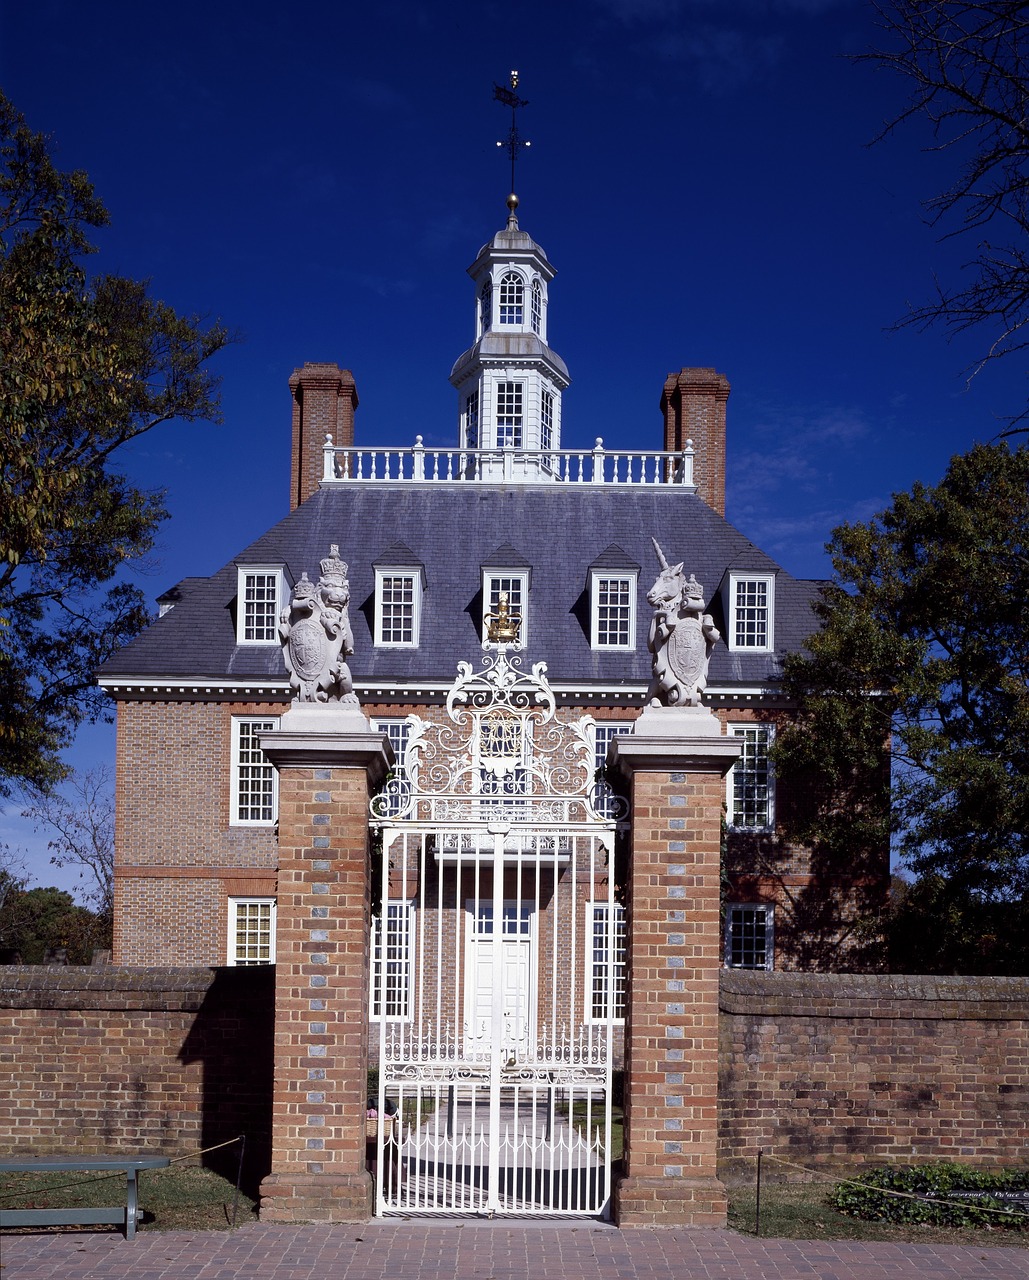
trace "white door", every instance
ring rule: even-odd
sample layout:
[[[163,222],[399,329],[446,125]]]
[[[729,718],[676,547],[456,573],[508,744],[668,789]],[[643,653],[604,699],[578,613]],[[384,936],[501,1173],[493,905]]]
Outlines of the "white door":
[[[465,1032],[468,1052],[485,1056],[492,1050],[494,1007],[494,947],[501,946],[500,971],[502,975],[500,998],[503,1018],[500,1049],[507,1052],[528,1053],[532,1045],[534,1021],[533,978],[534,913],[527,905],[511,902],[504,903],[501,937],[497,939],[490,904],[469,902],[466,906],[467,932],[466,1001]]]

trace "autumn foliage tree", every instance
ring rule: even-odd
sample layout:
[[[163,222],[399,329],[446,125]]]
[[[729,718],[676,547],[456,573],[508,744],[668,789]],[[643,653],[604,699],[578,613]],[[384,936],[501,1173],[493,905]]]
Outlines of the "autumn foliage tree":
[[[102,714],[103,702],[94,678],[98,664],[148,624],[142,593],[118,578],[122,565],[150,550],[156,528],[166,515],[160,495],[139,490],[118,468],[118,449],[168,419],[218,421],[217,384],[206,363],[231,337],[222,325],[184,317],[149,296],[147,283],[111,276],[88,276],[82,261],[92,250],[89,234],[109,219],[84,172],[62,173],[52,161],[48,139],[30,129],[9,101],[0,94],[0,707],[0,796],[20,781],[46,790],[63,776],[60,754],[78,723]]]
[[[823,627],[809,640],[810,652],[786,658],[783,686],[799,707],[799,718],[780,733],[774,753],[780,775],[802,785],[821,779],[792,834],[825,852],[843,869],[854,852],[891,835],[896,849],[921,886],[898,915],[910,945],[917,914],[934,939],[918,963],[934,970],[1016,968],[1029,962],[1029,933],[1022,929],[1019,943],[976,958],[975,937],[986,938],[990,919],[1003,934],[1015,919],[1026,921],[1029,898],[1029,448],[1001,444],[979,446],[953,459],[939,486],[916,485],[870,522],[836,529],[830,547],[836,574],[817,609]],[[888,806],[877,801],[876,768],[888,741],[893,762]]]

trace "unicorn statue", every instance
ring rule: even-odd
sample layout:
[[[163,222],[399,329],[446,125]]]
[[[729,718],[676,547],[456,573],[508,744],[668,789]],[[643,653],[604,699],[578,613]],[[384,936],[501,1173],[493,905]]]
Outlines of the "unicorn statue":
[[[647,645],[653,656],[653,680],[648,693],[649,706],[699,707],[706,683],[709,660],[720,633],[714,625],[711,615],[705,612],[703,588],[692,574],[686,580],[682,563],[670,566],[656,539],[651,538],[662,570],[646,597],[654,610]]]

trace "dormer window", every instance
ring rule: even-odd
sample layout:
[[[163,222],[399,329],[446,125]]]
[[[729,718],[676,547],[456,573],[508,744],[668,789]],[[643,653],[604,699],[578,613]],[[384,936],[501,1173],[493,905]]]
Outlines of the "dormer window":
[[[774,575],[762,575],[730,574],[727,616],[728,630],[728,647],[734,651],[768,652],[774,648]]]
[[[518,641],[525,646],[528,632],[528,602],[530,579],[530,567],[522,555],[512,546],[506,544],[494,552],[482,567],[482,593],[483,611],[481,637],[484,642],[488,637],[488,619],[500,610],[502,594],[506,595],[506,609],[509,617],[517,617],[519,621]]]
[[[238,566],[237,608],[236,613],[237,644],[244,645],[279,644],[277,628],[279,609],[284,595],[282,569],[278,566]]]
[[[524,645],[527,631],[528,574],[505,571],[488,571],[484,576],[483,592],[484,612],[482,636],[484,641],[487,637],[488,623],[486,619],[499,611],[501,593],[506,593],[508,614],[520,620],[519,633],[519,642]]]
[[[591,623],[592,647],[596,649],[629,650],[635,649],[636,575],[601,573],[594,572],[591,576]]]
[[[531,327],[534,333],[540,336],[542,335],[542,315],[543,311],[542,300],[542,285],[538,278],[533,280],[531,291],[530,310]]]
[[[619,546],[612,544],[589,566],[590,624],[590,644],[594,650],[631,651],[636,648],[636,607],[639,567]]]
[[[520,275],[514,272],[509,272],[503,276],[500,285],[499,323],[503,325],[523,325],[524,297],[524,283]]]
[[[419,644],[422,601],[424,586],[424,568],[407,546],[398,543],[374,564],[375,580],[375,617],[374,644],[380,647],[415,648]]]

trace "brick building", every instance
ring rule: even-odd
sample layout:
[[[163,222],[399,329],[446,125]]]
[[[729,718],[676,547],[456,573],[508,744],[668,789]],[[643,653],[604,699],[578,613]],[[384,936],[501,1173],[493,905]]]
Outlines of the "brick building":
[[[418,1124],[434,1114],[434,1164],[456,1167],[459,1125],[476,1134],[476,1085],[455,1085],[454,1063],[475,1071],[477,1037],[511,1060],[549,1061],[546,1089],[534,1077],[528,1102],[511,1093],[504,1105],[532,1115],[526,1150],[535,1144],[538,1109],[552,1135],[558,1095],[590,1108],[603,1088],[589,1072],[620,1057],[624,1016],[641,1030],[652,1014],[641,940],[654,920],[646,961],[663,990],[711,992],[719,968],[850,967],[856,885],[817,873],[804,849],[788,847],[776,831],[777,792],[767,753],[785,706],[776,682],[781,660],[810,634],[817,583],[797,580],[724,519],[727,379],[711,369],[685,368],[665,381],[654,450],[561,449],[562,403],[570,374],[548,341],[548,303],[555,272],[542,248],[520,229],[512,206],[506,226],[483,246],[469,270],[477,297],[475,341],[451,370],[460,408],[454,447],[362,448],[355,435],[356,381],[336,364],[306,364],[291,376],[293,448],[289,514],[210,578],[187,578],[162,596],[160,619],[104,667],[100,682],[117,703],[117,799],[114,962],[128,965],[243,965],[271,963],[299,975],[363,944],[371,977],[365,1006],[382,1069],[401,1055],[427,1072],[406,1099]],[[318,759],[287,731],[291,695],[277,626],[295,584],[332,558],[346,560],[355,651],[349,666],[369,731],[351,753]],[[648,591],[659,569],[653,541],[699,581],[721,639],[711,655],[705,698],[715,736],[688,761],[633,736],[651,679]],[[312,1127],[301,1133],[292,1101],[317,1065],[281,1066],[283,1158],[266,1198],[286,1217],[329,1176],[333,1139],[309,1135],[326,1124],[324,1090],[306,1088]],[[678,1141],[643,1137],[644,1125],[680,1126],[646,1101],[654,1074],[628,1049],[637,1164],[683,1182],[681,1220],[717,1221],[720,1212]],[[302,998],[280,982],[276,1017],[302,1019],[317,1057],[334,1051],[323,997]],[[668,1079],[677,1078],[693,1015],[688,997],[667,1005]],[[626,1178],[620,1202],[623,1220],[654,1220],[655,1177]],[[550,1203],[598,1207],[590,1155]],[[339,866],[360,867],[368,831],[379,880],[349,901]],[[548,834],[523,817],[539,783],[556,818]],[[497,674],[531,685],[532,716],[504,700]],[[341,913],[372,928],[347,937],[308,924]],[[517,621],[515,645],[491,644],[489,623],[505,610]],[[357,1091],[367,1056],[367,1028],[347,1052]],[[445,751],[447,785],[430,784],[429,756]],[[461,684],[477,677],[491,700],[487,716]],[[718,885],[721,805],[727,822],[725,878]],[[367,804],[391,758],[394,772],[377,806]],[[642,893],[661,905],[649,914],[631,900],[636,876]],[[334,1184],[323,1214],[335,1216],[348,1195]],[[689,871],[696,845],[704,847],[704,874]],[[457,818],[446,797],[470,797]],[[566,1124],[565,1164],[578,1140]],[[338,1152],[359,1141],[340,1128]]]

